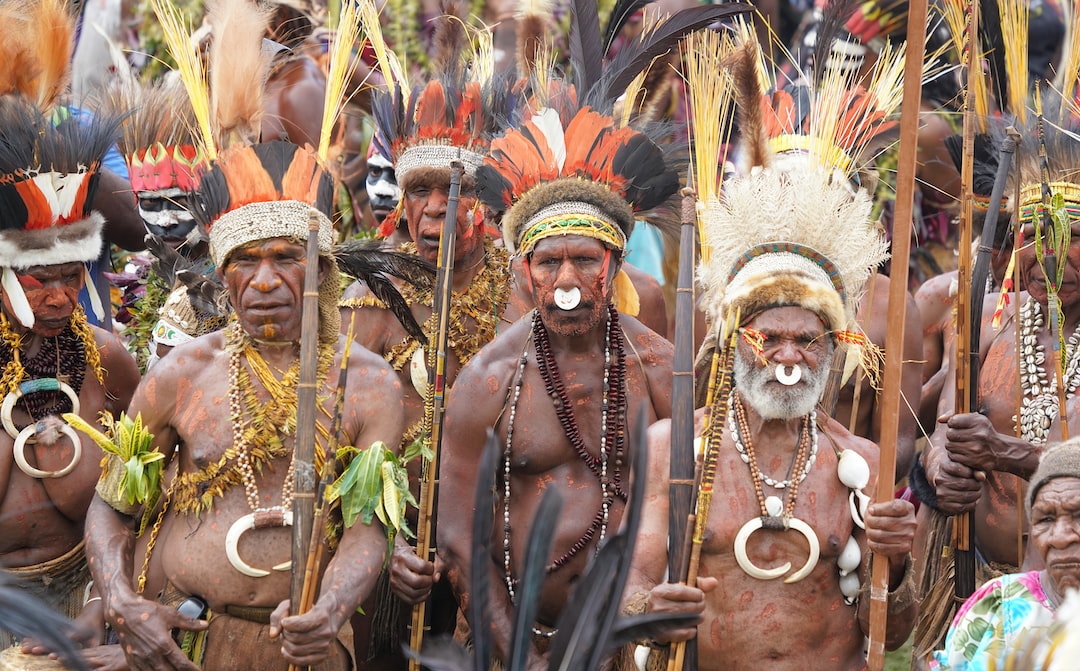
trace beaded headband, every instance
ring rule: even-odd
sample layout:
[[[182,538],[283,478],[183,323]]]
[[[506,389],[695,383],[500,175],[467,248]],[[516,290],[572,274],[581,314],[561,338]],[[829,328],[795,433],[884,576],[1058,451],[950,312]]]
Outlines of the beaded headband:
[[[626,237],[614,221],[599,208],[589,203],[561,201],[543,208],[526,224],[516,246],[520,255],[528,255],[540,240],[555,236],[576,235],[596,239],[609,247],[620,250],[626,247]]]
[[[1032,221],[1037,215],[1041,216],[1043,209],[1042,184],[1034,183],[1022,187],[1020,193],[1020,220],[1022,224]],[[1061,195],[1065,202],[1066,208],[1071,219],[1080,219],[1080,185],[1071,182],[1059,181],[1049,183],[1049,188],[1052,194]]]
[[[407,148],[400,154],[395,165],[395,173],[400,181],[410,171],[417,168],[442,168],[449,169],[452,160],[459,160],[463,163],[465,174],[471,176],[475,176],[476,171],[483,162],[483,155],[478,153],[449,144],[419,144]]]
[[[282,200],[251,203],[232,210],[221,216],[210,229],[209,234],[211,255],[217,265],[222,266],[232,251],[241,246],[255,241],[279,237],[306,240],[308,233],[308,220],[313,213],[319,220],[318,242],[320,255],[327,255],[332,251],[334,235],[332,223],[324,213],[304,202],[293,200]]]

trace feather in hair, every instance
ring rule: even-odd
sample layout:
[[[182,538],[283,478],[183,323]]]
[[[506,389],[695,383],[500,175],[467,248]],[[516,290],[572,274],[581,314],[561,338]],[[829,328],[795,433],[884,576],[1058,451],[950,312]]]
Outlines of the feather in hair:
[[[544,63],[540,62],[547,42],[547,32],[551,17],[552,0],[526,0],[520,4],[517,13],[517,62],[519,78],[528,81],[537,71],[544,72]]]
[[[601,45],[601,37],[597,5],[594,0],[571,0],[570,55],[573,71],[573,79],[579,91],[588,91],[600,79],[603,69],[604,54]]]
[[[585,104],[598,105],[597,109],[607,109],[610,105],[605,103],[623,92],[634,78],[658,56],[674,48],[683,37],[694,30],[705,28],[717,21],[753,10],[752,5],[739,3],[726,3],[719,5],[698,6],[682,10],[667,18],[645,28],[636,40],[627,45],[613,58],[596,86],[581,90],[587,91],[584,98]]]
[[[186,90],[194,116],[197,121],[199,136],[196,145],[209,160],[217,159],[218,146],[214,133],[211,115],[210,95],[205,63],[197,46],[191,38],[191,30],[179,8],[167,0],[151,0],[153,10],[156,18],[161,27],[168,51],[177,65],[176,71]]]
[[[939,8],[949,33],[951,46],[961,58],[969,46],[967,25],[966,4],[965,0],[941,0]],[[968,95],[973,96],[974,109],[981,133],[986,131],[985,121],[989,116],[989,106],[988,84],[986,74],[979,69],[972,73],[967,73],[969,80]],[[991,72],[997,73],[999,69],[996,64],[1000,62],[1001,76],[994,74],[995,86],[1000,101],[1005,99],[1005,89],[1001,80],[1005,78],[1003,47],[1000,42],[985,52],[985,57],[989,59]],[[986,7],[997,0],[990,0],[981,4],[981,14],[993,14],[992,25],[997,27],[992,31],[1000,37],[999,18],[997,12],[989,12]],[[984,31],[989,23],[980,17],[980,22]],[[980,41],[978,48],[982,49],[983,45]]]
[[[75,21],[66,0],[5,0],[0,6],[0,20],[3,32],[0,49],[0,93],[21,93],[44,110],[55,106],[58,97],[65,91],[69,82],[70,62],[74,47]]]
[[[1080,19],[1080,5],[1074,0],[1062,0],[1061,6],[1062,16],[1065,26],[1065,34],[1060,68],[1054,83],[1055,87],[1073,101],[1077,99],[1077,81],[1080,74]]]
[[[407,104],[410,87],[406,69],[402,67],[396,55],[392,50],[388,49],[382,33],[379,11],[374,0],[358,0],[358,9],[363,30],[375,54],[379,70],[383,77],[386,87],[392,91],[396,87],[402,92]]]
[[[1027,115],[1027,103],[1029,91],[1028,62],[1028,3],[1011,0],[1000,0],[998,5],[1002,37],[1005,49],[1005,65],[1008,75],[1006,94],[1008,109],[1018,120],[1021,124],[1025,123]],[[1018,43],[1012,40],[1020,40]]]
[[[817,26],[817,31],[813,49],[815,66],[813,74],[813,82],[816,86],[819,82],[818,78],[824,71],[835,42],[846,30],[845,26],[861,3],[861,0],[830,0],[822,10],[822,17]]]
[[[603,32],[602,43],[605,54],[609,53],[616,38],[631,17],[639,10],[650,4],[653,0],[617,0],[611,11]]]
[[[434,52],[432,58],[432,68],[433,72],[443,73],[453,79],[459,76],[462,65],[462,57],[465,49],[466,39],[465,23],[461,17],[462,3],[458,0],[442,0],[441,7],[441,16],[437,17],[432,42],[432,48]]]
[[[359,41],[362,25],[360,9],[356,2],[347,2],[343,6],[329,50],[329,64],[327,73],[321,130],[317,156],[324,164],[328,164],[332,131],[346,103],[346,85],[352,78],[360,62],[359,58],[353,58],[352,49]]]
[[[422,289],[432,286],[435,271],[431,264],[415,255],[383,250],[380,241],[365,240],[348,242],[334,248],[334,255],[342,272],[365,283],[374,296],[384,303],[398,320],[409,335],[426,345],[427,339],[412,313],[407,302],[402,297],[390,278],[395,277]]]
[[[731,68],[739,102],[737,109],[739,126],[742,140],[749,156],[749,167],[768,167],[770,162],[770,152],[768,148],[761,111],[761,101],[764,94],[761,83],[761,74],[759,69],[760,49],[755,39],[745,41],[731,56],[732,62]]]
[[[207,17],[214,34],[210,49],[210,62],[218,66],[210,68],[211,113],[214,118],[217,147],[228,147],[237,143],[253,144],[260,138],[264,87],[272,58],[263,50],[263,39],[267,32],[271,8],[258,6],[248,0],[210,0]]]

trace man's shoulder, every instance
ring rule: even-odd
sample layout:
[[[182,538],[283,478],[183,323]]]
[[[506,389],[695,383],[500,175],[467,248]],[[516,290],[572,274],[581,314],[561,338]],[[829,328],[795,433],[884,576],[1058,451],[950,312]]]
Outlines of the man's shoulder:
[[[636,318],[620,314],[620,323],[625,338],[630,346],[626,348],[626,356],[630,359],[638,359],[644,367],[662,367],[665,374],[670,374],[673,355],[673,344],[667,339],[650,329]]]
[[[832,417],[826,415],[819,410],[817,417],[818,426],[833,444],[838,454],[845,449],[851,449],[859,453],[872,463],[876,463],[879,459],[880,449],[876,443],[852,433],[842,424]]]

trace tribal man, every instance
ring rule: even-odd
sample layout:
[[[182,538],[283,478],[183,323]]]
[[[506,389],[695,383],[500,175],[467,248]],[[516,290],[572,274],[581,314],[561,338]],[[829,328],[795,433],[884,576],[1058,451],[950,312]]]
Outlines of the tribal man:
[[[570,508],[579,508],[585,514],[562,517],[554,533],[553,554],[533,630],[532,654],[543,657],[572,588],[604,537],[620,523],[627,489],[626,439],[633,417],[650,421],[670,415],[671,344],[613,306],[613,293],[629,282],[619,268],[635,213],[662,204],[678,188],[677,172],[665,162],[662,151],[645,135],[628,127],[617,128],[613,119],[585,107],[566,120],[549,108],[492,143],[492,151],[478,173],[481,198],[497,211],[508,207],[502,223],[507,247],[520,258],[536,310],[495,339],[462,372],[447,409],[439,514],[442,547],[458,597],[467,601],[471,556],[482,540],[472,538],[472,507],[464,504],[476,489],[476,467],[488,428],[494,426],[505,447],[497,491],[502,520],[491,540],[492,614],[497,656],[506,655],[517,581],[522,569],[531,520],[545,487],[558,488]],[[553,154],[545,155],[525,136],[546,132]],[[537,165],[537,171],[522,175],[514,166]],[[565,145],[565,162],[555,159]],[[602,165],[616,168],[604,175]]]
[[[386,541],[378,522],[326,526],[328,546],[337,551],[324,569],[321,592],[309,613],[290,616],[288,554],[294,488],[301,482],[292,459],[296,428],[301,302],[306,263],[304,244],[311,218],[319,220],[319,308],[317,465],[326,459],[335,385],[330,374],[344,353],[336,306],[341,282],[330,252],[334,232],[327,214],[332,202],[332,183],[312,152],[279,141],[250,146],[235,146],[221,154],[192,199],[198,218],[208,230],[211,252],[223,278],[237,322],[179,347],[152,370],[132,401],[130,413],[141,413],[157,450],[178,460],[178,473],[166,490],[162,512],[151,529],[151,550],[159,555],[167,583],[158,602],[141,593],[141,579],[132,584],[132,524],[103,493],[92,506],[88,535],[92,569],[103,593],[107,616],[133,669],[284,669],[290,664],[328,669],[348,669],[348,654],[335,637],[375,583],[385,555]],[[340,444],[375,450],[398,444],[402,419],[398,383],[380,358],[356,347],[350,353]],[[182,652],[169,631],[186,629],[186,643]],[[247,563],[257,556],[260,568]]]
[[[117,123],[103,117],[86,123],[70,118],[55,127],[50,116],[14,96],[6,96],[0,100],[0,266],[3,270],[3,307],[0,316],[0,385],[5,395],[0,415],[4,425],[0,479],[0,564],[18,577],[19,581],[68,616],[78,615],[87,599],[89,578],[83,543],[84,520],[100,470],[101,449],[60,417],[72,411],[94,425],[102,411],[117,412],[126,407],[139,378],[134,362],[115,336],[90,325],[77,300],[87,274],[86,264],[96,259],[102,244],[103,217],[91,208],[103,156],[114,140]],[[10,635],[0,631],[0,649],[12,645]],[[96,604],[87,621],[101,621],[100,604]],[[78,638],[92,638],[97,626],[78,631]]]
[[[867,224],[871,203],[864,191],[855,195],[817,169],[788,173],[767,169],[748,178],[727,180],[717,208],[704,216],[713,247],[711,260],[700,270],[710,322],[734,330],[736,341],[720,349],[720,370],[733,376],[733,387],[715,390],[708,411],[708,428],[702,431],[706,459],[716,459],[712,486],[721,508],[707,517],[697,585],[665,583],[669,482],[663,477],[648,480],[641,531],[628,587],[627,611],[701,613],[702,624],[673,636],[676,641],[697,636],[699,669],[863,669],[868,602],[859,582],[868,585],[868,550],[889,557],[889,648],[905,642],[916,613],[910,552],[915,530],[914,507],[897,499],[866,506],[866,491],[873,492],[878,448],[816,411],[828,374],[828,364],[836,347],[853,340],[855,297],[873,266],[884,257],[884,240]],[[671,428],[665,421],[650,429],[651,471],[667,474]],[[752,233],[736,233],[750,221],[769,222]]]

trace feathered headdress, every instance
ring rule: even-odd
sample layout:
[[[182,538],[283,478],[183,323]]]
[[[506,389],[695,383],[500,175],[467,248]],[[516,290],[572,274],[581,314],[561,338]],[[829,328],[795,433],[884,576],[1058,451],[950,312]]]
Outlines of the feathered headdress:
[[[468,46],[465,23],[457,16],[456,2],[445,2],[434,35],[436,52],[432,70],[439,74],[431,80],[410,90],[397,68],[386,65],[380,66],[388,86],[375,92],[372,98],[372,106],[377,128],[375,139],[379,152],[393,161],[398,182],[405,191],[417,180],[435,176],[448,180],[450,160],[462,161],[467,176],[473,176],[486,155],[491,138],[500,128],[499,119],[508,115],[511,102],[510,80],[505,76],[493,76],[493,54],[486,50],[472,51]],[[394,57],[381,40],[380,33],[370,36],[382,63]]]
[[[67,0],[5,0],[0,6],[0,95],[21,94],[36,104],[39,109],[50,110],[56,103],[57,99],[66,89],[70,76],[70,63],[74,48],[75,22]]]
[[[880,230],[870,221],[872,202],[867,190],[851,186],[859,167],[861,153],[890,121],[891,107],[897,103],[901,74],[891,57],[878,61],[891,83],[884,93],[854,88],[838,68],[829,68],[818,78],[819,84],[762,96],[759,49],[749,30],[743,30],[744,41],[728,58],[740,108],[740,121],[751,162],[744,173],[725,179],[719,196],[699,204],[699,222],[711,254],[699,265],[698,276],[704,290],[704,309],[715,328],[732,329],[760,311],[783,305],[800,305],[818,314],[842,346],[868,344],[854,320],[861,292],[873,268],[887,258],[887,244]],[[868,358],[863,363],[872,373],[873,361]],[[901,49],[895,60],[903,62]]]
[[[12,303],[18,320],[29,329],[35,319],[13,270],[36,265],[52,265],[75,262],[84,263],[96,259],[101,249],[104,218],[91,209],[102,158],[115,139],[118,121],[101,116],[92,119],[74,116],[64,108],[57,108],[50,116],[23,97],[5,96],[0,99],[0,266],[3,270],[3,286]],[[103,314],[99,304],[93,308]]]
[[[209,167],[209,160],[197,145],[194,132],[197,127],[189,98],[179,82],[171,78],[162,78],[150,85],[142,85],[133,76],[115,80],[105,91],[96,109],[110,113],[124,113],[118,146],[126,161],[133,192],[158,192],[173,188],[189,193],[197,188],[201,175]]]

